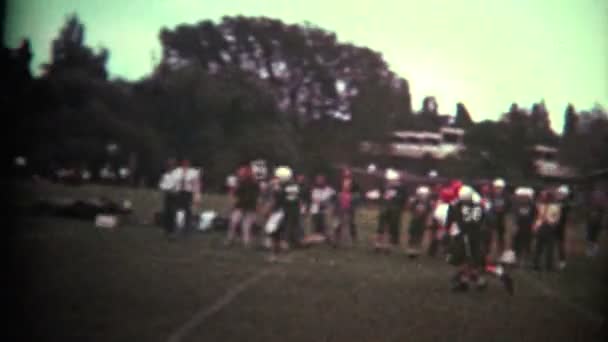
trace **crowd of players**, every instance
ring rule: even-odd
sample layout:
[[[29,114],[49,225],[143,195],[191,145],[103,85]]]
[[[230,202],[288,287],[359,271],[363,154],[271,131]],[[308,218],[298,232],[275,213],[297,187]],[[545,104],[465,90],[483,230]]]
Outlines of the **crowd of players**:
[[[558,253],[558,269],[565,269],[568,250],[566,244],[566,227],[570,213],[572,195],[568,185],[552,186],[536,191],[530,187],[519,187],[509,194],[504,179],[498,179],[477,189],[456,180],[444,185],[419,186],[410,194],[399,173],[388,170],[381,188],[375,191],[379,206],[377,231],[373,243],[375,251],[388,251],[400,248],[402,214],[409,211],[406,254],[413,258],[420,256],[425,234],[431,235],[427,253],[433,257],[441,252],[458,269],[452,280],[453,290],[465,290],[472,286],[482,289],[486,286],[486,274],[497,275],[509,292],[513,293],[513,283],[505,265],[511,265],[549,271],[554,269],[554,248]],[[250,165],[246,164],[238,168],[236,177],[228,180],[228,191],[233,202],[229,218],[226,246],[240,242],[246,247],[261,245],[270,249],[269,262],[286,261],[285,255],[290,249],[322,243],[327,243],[335,247],[352,245],[358,238],[355,212],[364,199],[374,194],[365,194],[354,180],[350,169],[344,167],[337,182],[330,184],[324,174],[316,174],[310,186],[303,175],[295,176],[288,166],[277,167],[268,181],[255,178]],[[585,211],[588,245],[587,254],[592,257],[598,253],[598,236],[603,224],[607,201],[604,193],[598,189],[592,192]],[[184,172],[176,177],[174,172],[172,185],[180,184],[174,179],[181,179],[181,192],[198,187]],[[507,232],[506,217],[513,214],[516,227],[510,248],[506,248]],[[187,205],[200,200],[200,192],[180,196],[182,205]],[[495,239],[499,258],[491,258],[491,243]],[[303,218],[310,215],[311,231],[306,233]],[[168,190],[166,178],[160,189]]]

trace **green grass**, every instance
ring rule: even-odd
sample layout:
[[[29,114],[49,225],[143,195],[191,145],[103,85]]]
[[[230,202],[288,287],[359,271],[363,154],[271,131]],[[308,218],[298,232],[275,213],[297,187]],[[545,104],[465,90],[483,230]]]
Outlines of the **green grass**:
[[[358,246],[335,250],[323,245],[291,252],[291,262],[286,264],[270,264],[265,261],[266,252],[235,247],[227,249],[222,246],[223,233],[194,234],[191,238],[168,242],[159,228],[148,225],[124,225],[113,231],[94,228],[89,222],[53,218],[22,219],[11,243],[14,259],[21,271],[15,282],[22,285],[22,305],[28,337],[37,341],[166,341],[170,335],[202,309],[210,307],[228,291],[262,270],[271,269],[271,274],[247,288],[230,303],[198,325],[184,337],[183,341],[457,341],[481,340],[502,341],[592,341],[598,324],[575,309],[600,313],[606,284],[601,278],[606,259],[605,249],[601,259],[590,260],[579,254],[572,257],[570,267],[562,273],[540,274],[519,270],[515,272],[517,293],[510,298],[497,282],[492,282],[486,293],[453,294],[448,291],[448,279],[453,269],[440,260],[427,258],[411,261],[401,253],[382,255],[373,253],[366,241],[375,229],[376,213],[372,207],[361,211],[357,218],[365,239]],[[87,196],[101,193],[118,198],[125,192],[131,194],[139,216],[151,212],[160,205],[158,194],[150,191],[94,187],[70,188],[53,185],[29,188],[37,196],[67,195]],[[226,209],[227,201],[223,196],[208,196],[206,202],[220,210]],[[535,284],[550,290],[549,294]]]
[[[147,224],[153,222],[154,214],[162,209],[162,194],[158,191],[142,188],[119,187],[99,185],[71,186],[67,186],[59,184],[42,181],[37,183],[20,183],[16,184],[16,194],[18,195],[15,200],[18,204],[27,205],[38,199],[64,198],[83,199],[95,197],[103,197],[121,204],[122,200],[130,200],[133,204],[134,217],[139,224]],[[229,201],[226,196],[214,194],[206,194],[202,205],[204,209],[216,210],[223,212],[228,209]]]

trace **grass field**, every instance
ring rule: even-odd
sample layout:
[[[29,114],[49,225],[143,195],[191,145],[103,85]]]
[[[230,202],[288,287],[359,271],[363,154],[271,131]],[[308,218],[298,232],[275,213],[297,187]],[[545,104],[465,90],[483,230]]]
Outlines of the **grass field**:
[[[515,270],[516,294],[511,298],[496,281],[483,293],[453,294],[447,288],[452,268],[439,259],[424,258],[409,261],[402,253],[383,255],[373,253],[365,240],[355,247],[335,250],[325,246],[293,251],[289,263],[268,264],[263,251],[221,247],[223,235],[218,232],[203,233],[173,242],[166,240],[159,227],[142,224],[159,205],[159,197],[155,192],[94,187],[70,188],[53,185],[25,185],[23,202],[30,196],[90,196],[102,194],[119,199],[129,190],[139,219],[114,231],[96,229],[90,222],[53,218],[22,218],[10,241],[13,264],[19,271],[11,280],[18,290],[22,327],[14,328],[24,337],[37,341],[473,341],[599,341],[606,299],[605,267],[606,247],[599,258],[587,259],[577,249],[565,271],[547,274],[523,270]],[[376,212],[366,208],[357,215],[365,239],[374,231]],[[211,195],[205,203],[218,210],[226,209],[226,198]],[[579,246],[580,226],[573,225],[571,246]]]

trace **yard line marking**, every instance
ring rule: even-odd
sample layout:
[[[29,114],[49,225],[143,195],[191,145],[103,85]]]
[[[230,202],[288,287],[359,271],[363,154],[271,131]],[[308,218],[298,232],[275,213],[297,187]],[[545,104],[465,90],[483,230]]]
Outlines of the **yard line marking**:
[[[229,304],[235,299],[237,295],[244,291],[257,282],[272,272],[272,268],[266,268],[248,278],[244,281],[231,289],[219,299],[211,306],[200,310],[188,321],[171,334],[167,341],[170,342],[178,342],[180,341],[208,318],[218,312]]]
[[[603,323],[606,318],[602,315],[594,311],[572,301],[564,297],[559,295],[556,291],[543,284],[539,281],[531,277],[526,274],[521,273],[516,277],[525,279],[527,283],[532,284],[533,288],[534,287],[547,297],[551,297],[557,300],[557,301],[575,311],[585,317],[589,320],[599,325]]]

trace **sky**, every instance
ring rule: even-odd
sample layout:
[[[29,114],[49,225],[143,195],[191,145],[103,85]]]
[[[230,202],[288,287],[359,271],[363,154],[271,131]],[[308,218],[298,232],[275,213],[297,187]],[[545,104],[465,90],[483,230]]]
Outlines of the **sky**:
[[[310,23],[336,33],[339,41],[368,47],[381,53],[393,71],[409,81],[414,110],[420,108],[423,97],[436,96],[441,114],[454,114],[457,102],[464,102],[475,121],[487,119],[495,120],[515,102],[529,109],[533,103],[544,99],[549,112],[553,129],[560,133],[563,126],[563,115],[567,104],[572,103],[578,110],[589,109],[595,104],[608,106],[608,0],[321,0],[8,0],[4,42],[10,46],[17,46],[22,38],[30,37],[34,54],[32,69],[37,74],[39,65],[49,60],[51,44],[70,13],[76,13],[85,25],[85,43],[95,48],[103,46],[110,50],[108,68],[111,76],[136,81],[152,70],[152,55],[161,57],[158,33],[162,27],[172,28],[183,23],[196,23],[205,19],[219,21],[225,15],[265,16],[280,19],[287,23]]]

